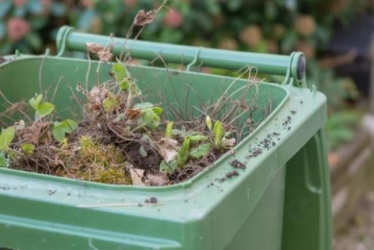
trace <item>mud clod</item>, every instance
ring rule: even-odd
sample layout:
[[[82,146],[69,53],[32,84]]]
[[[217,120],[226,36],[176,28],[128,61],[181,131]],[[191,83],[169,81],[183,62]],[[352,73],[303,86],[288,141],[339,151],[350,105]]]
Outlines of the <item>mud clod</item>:
[[[231,166],[235,168],[245,169],[246,167],[246,165],[238,160],[236,159],[231,162],[230,163]]]
[[[256,148],[252,151],[249,151],[252,153],[244,158],[248,159],[256,157],[262,153],[262,149],[260,148]]]
[[[158,202],[158,201],[156,197],[150,197],[149,202],[153,204],[159,203]]]
[[[218,180],[220,183],[221,183],[227,180],[227,178],[225,177],[223,177]]]
[[[48,195],[51,195],[49,196],[53,195],[58,191],[56,190],[48,190]]]

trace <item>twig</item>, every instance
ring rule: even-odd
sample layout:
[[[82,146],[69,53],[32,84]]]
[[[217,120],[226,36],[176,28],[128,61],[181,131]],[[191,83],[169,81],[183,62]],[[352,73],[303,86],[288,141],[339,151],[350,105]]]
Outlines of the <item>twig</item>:
[[[46,55],[44,56],[43,57],[41,64],[39,68],[39,90],[41,94],[42,92],[42,69],[44,64],[45,58],[48,56]]]
[[[0,97],[1,97],[9,104],[7,105],[13,106],[14,104],[7,99],[1,90],[0,91]],[[19,112],[26,118],[30,121],[32,121],[32,119],[24,112],[20,109],[17,111]]]
[[[89,53],[90,52],[87,52],[88,64],[89,62],[88,67],[88,69],[86,73],[85,84],[86,91],[88,91],[88,84],[89,76],[91,69],[91,62],[92,64],[91,59]]]

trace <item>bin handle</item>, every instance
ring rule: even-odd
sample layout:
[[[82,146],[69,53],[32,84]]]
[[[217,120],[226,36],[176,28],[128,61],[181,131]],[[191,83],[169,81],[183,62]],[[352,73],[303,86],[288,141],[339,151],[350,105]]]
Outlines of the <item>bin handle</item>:
[[[118,55],[122,53],[131,53],[131,57],[146,60],[152,60],[158,55],[162,56],[163,60],[170,63],[178,63],[183,62],[190,65],[200,63],[205,66],[219,68],[235,70],[248,66],[254,66],[262,73],[285,76],[283,84],[291,84],[305,87],[305,72],[306,62],[303,53],[299,52],[294,52],[289,56],[235,51],[198,47],[188,46],[137,40],[128,39],[126,43],[126,47],[123,46],[125,39],[121,38],[110,38],[106,36],[85,33],[74,31],[74,27],[64,26],[59,29],[56,40],[59,57],[67,50],[86,52],[86,43],[90,42],[104,45],[110,42],[114,44],[113,50],[113,54]]]

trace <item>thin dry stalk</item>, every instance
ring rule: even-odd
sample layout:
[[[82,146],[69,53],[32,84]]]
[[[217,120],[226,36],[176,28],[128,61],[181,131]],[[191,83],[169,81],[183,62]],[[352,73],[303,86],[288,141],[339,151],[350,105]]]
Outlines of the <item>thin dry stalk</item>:
[[[134,22],[133,22],[130,27],[127,33],[121,49],[121,54],[120,52],[119,60],[125,62],[123,56],[123,54],[126,48],[126,44],[128,40],[131,36],[135,26]],[[164,0],[162,4],[161,4],[157,10],[153,10],[153,11],[155,15],[167,4],[168,0]],[[143,25],[139,32],[136,35],[134,39],[134,41],[137,39],[144,29],[145,25]],[[126,53],[130,53],[131,49],[128,49],[130,50]]]

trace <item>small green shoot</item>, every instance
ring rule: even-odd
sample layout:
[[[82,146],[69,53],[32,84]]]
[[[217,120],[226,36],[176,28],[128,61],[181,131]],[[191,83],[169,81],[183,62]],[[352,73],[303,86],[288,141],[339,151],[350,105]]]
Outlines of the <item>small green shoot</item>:
[[[108,113],[117,107],[118,107],[118,102],[115,98],[107,97],[108,98],[104,99],[103,104],[104,110],[107,114]]]
[[[213,132],[214,142],[214,146],[218,149],[220,149],[222,145],[222,139],[224,135],[224,131],[221,122],[218,120],[217,120],[214,125]]]
[[[61,122],[55,122],[52,129],[52,134],[54,138],[58,141],[62,142],[65,137],[65,135],[70,133],[74,131],[78,126],[78,124],[74,121],[70,119],[67,119]]]
[[[52,103],[47,102],[41,103],[43,97],[42,94],[36,94],[35,97],[31,98],[29,101],[30,106],[34,109],[36,113],[35,116],[36,120],[37,120],[49,115],[50,114],[54,111],[55,107]]]
[[[129,73],[123,63],[120,62],[116,63],[112,66],[112,71],[119,86],[122,90],[127,90],[132,96],[136,96],[141,95],[141,92],[134,80],[131,77]]]
[[[42,100],[42,96],[40,93],[39,95],[35,95],[35,97],[31,98],[29,101],[30,106],[34,109],[36,110],[39,106]]]
[[[186,137],[184,140],[182,147],[181,147],[178,152],[177,159],[176,157],[178,167],[183,167],[187,161],[189,157],[190,138],[191,137]]]
[[[4,168],[9,166],[9,159],[6,155],[6,151],[9,150],[9,147],[15,136],[16,129],[14,129],[16,128],[12,126],[5,129],[3,129],[0,135],[0,167],[4,167]]]
[[[210,131],[211,133],[212,131],[212,122],[209,116],[207,116],[206,119],[206,124],[208,128]]]
[[[146,102],[142,102],[135,105],[134,105],[133,109],[135,109],[140,110],[141,116],[141,121],[142,125],[149,127],[154,129],[158,127],[160,123],[160,115],[162,114],[163,110],[162,108],[155,106],[151,103]]]
[[[160,122],[160,118],[156,113],[151,110],[148,111],[144,112],[143,111],[142,117],[142,121],[143,125],[144,125],[151,128],[155,128],[159,126]]]
[[[169,138],[173,138],[173,134],[172,132],[174,124],[174,122],[169,122],[166,127],[165,133],[165,137]]]
[[[22,152],[26,154],[27,155],[32,155],[34,153],[35,147],[33,144],[27,143],[25,145],[24,143],[21,147]]]
[[[123,63],[114,63],[112,67],[112,71],[114,74],[115,78],[117,82],[121,88],[121,89],[125,90],[127,87],[127,80],[129,76],[129,74]]]

